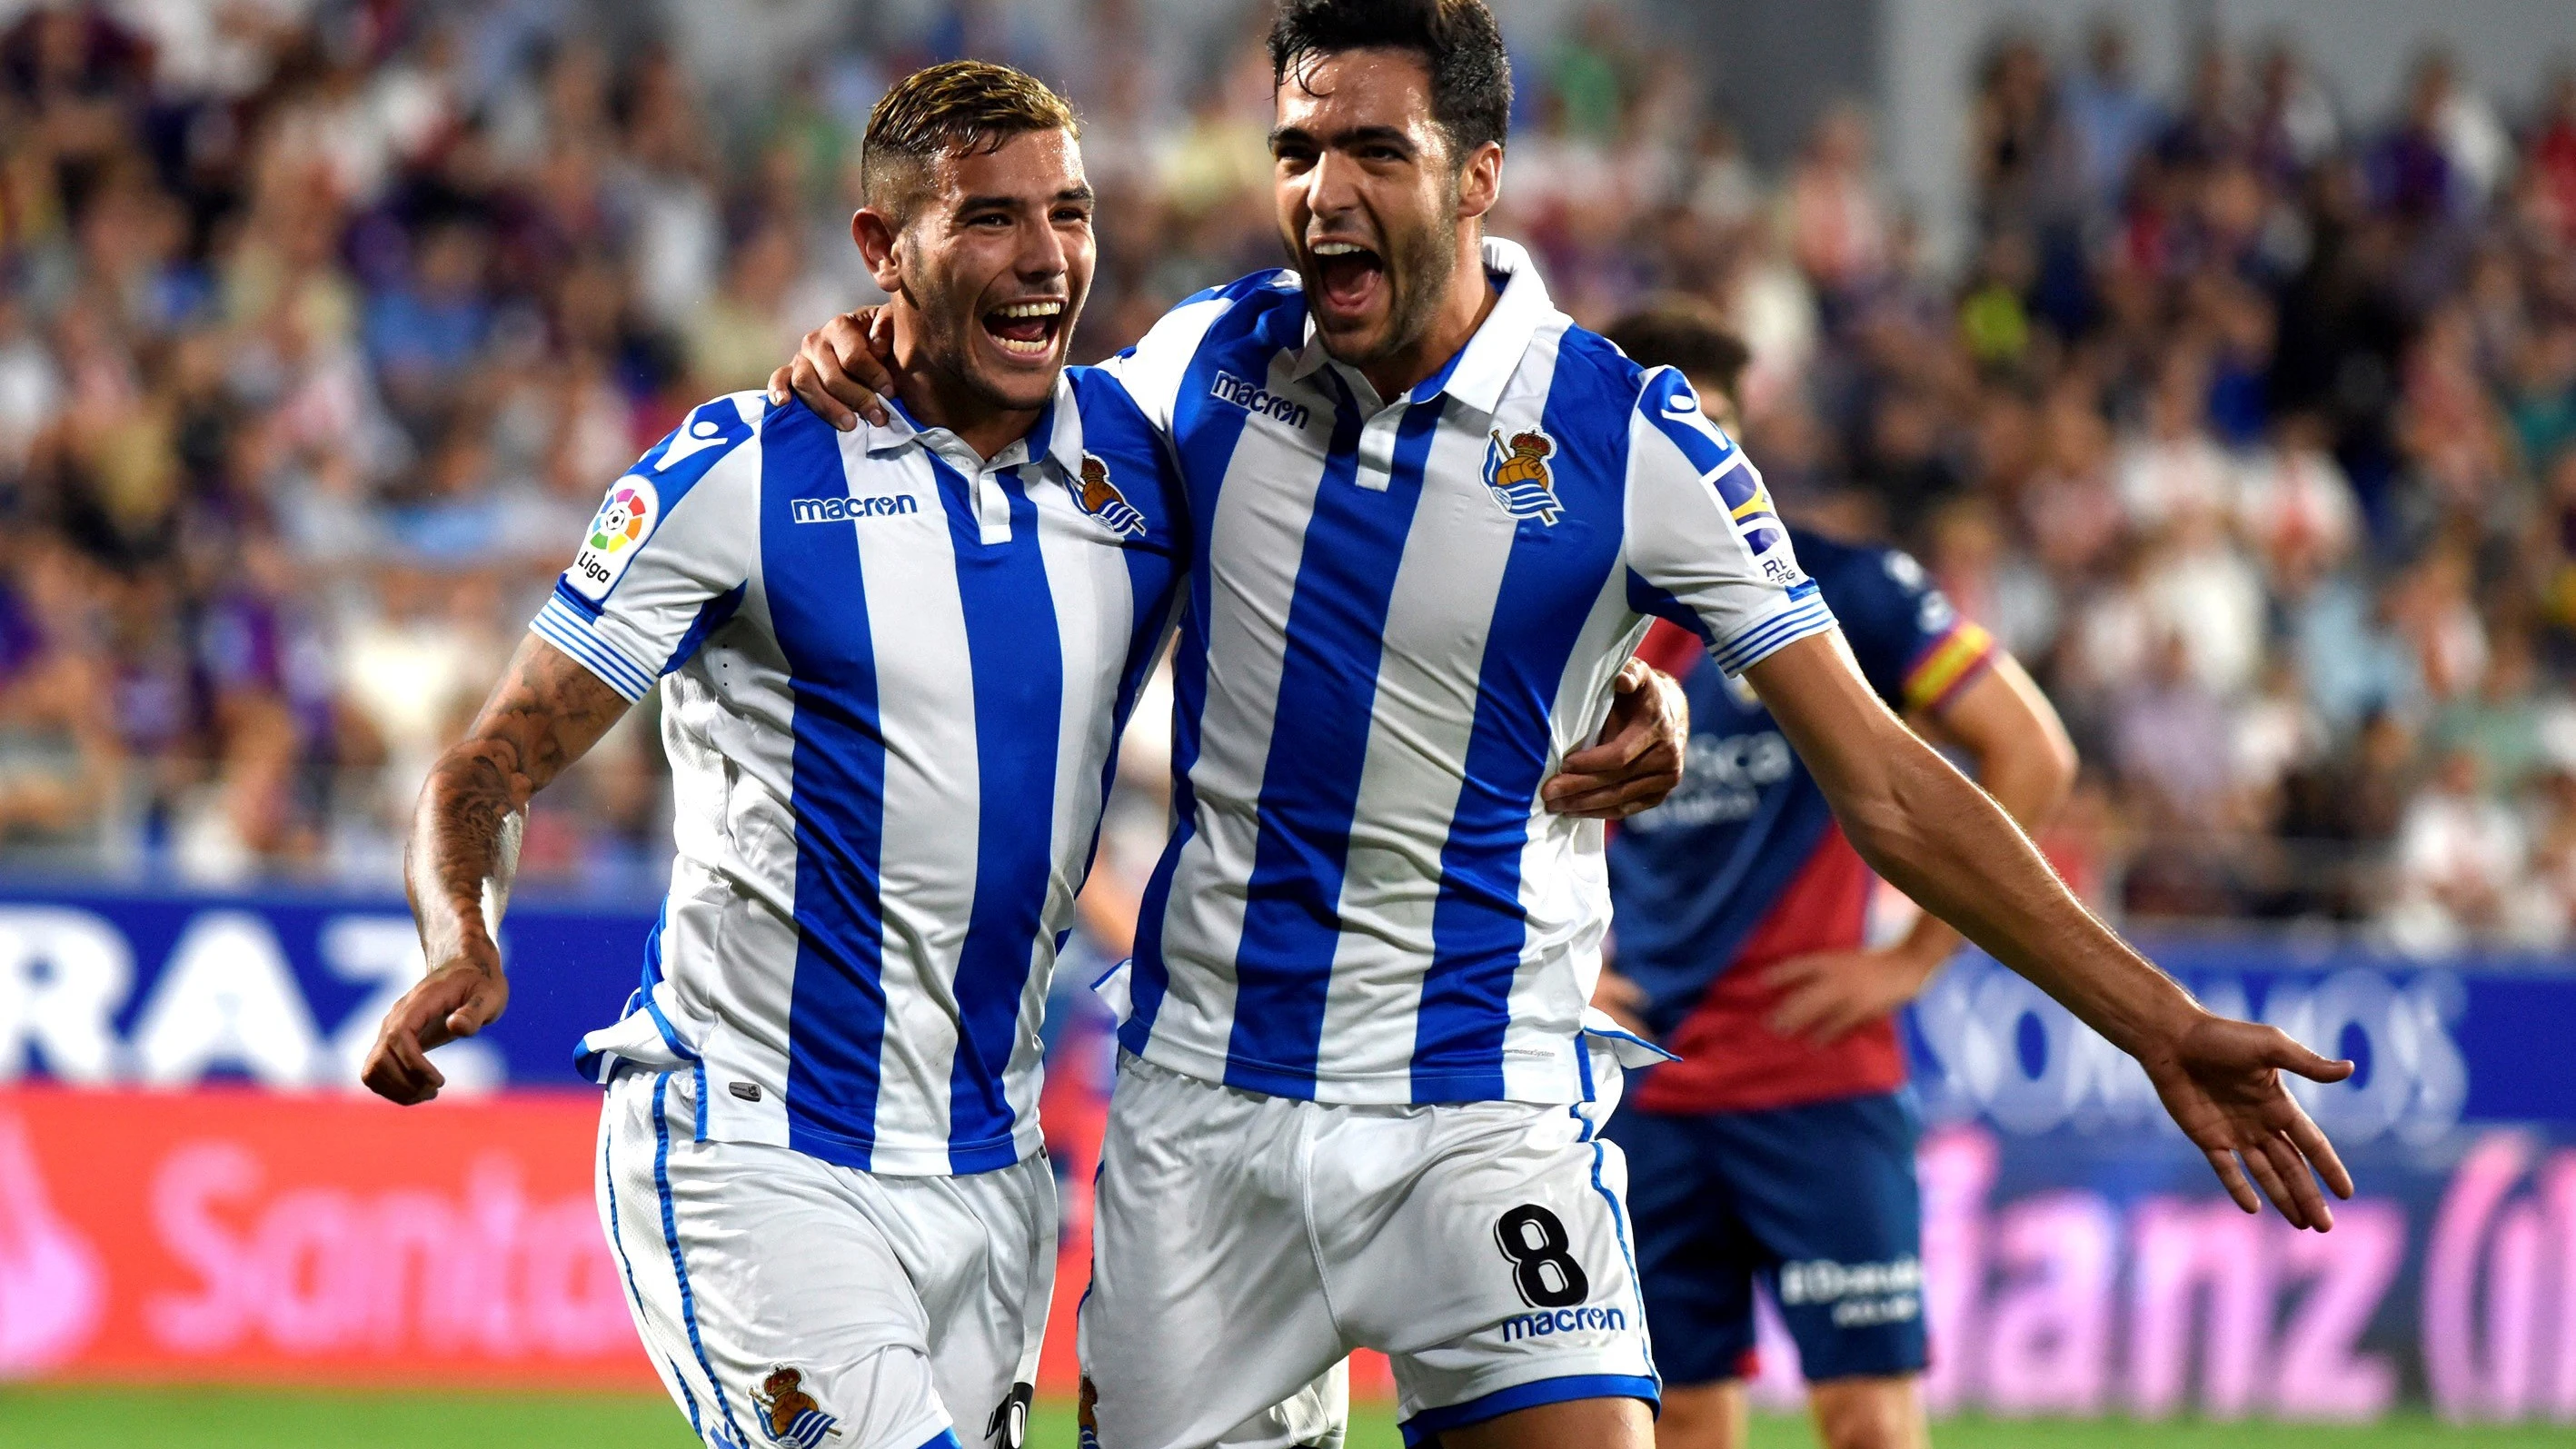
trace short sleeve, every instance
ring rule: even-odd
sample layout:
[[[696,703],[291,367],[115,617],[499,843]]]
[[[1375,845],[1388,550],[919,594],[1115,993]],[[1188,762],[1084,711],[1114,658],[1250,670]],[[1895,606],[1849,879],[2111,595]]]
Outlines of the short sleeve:
[[[664,675],[682,666],[744,598],[757,554],[760,474],[758,431],[768,405],[759,393],[745,392],[704,403],[609,488],[567,568],[530,628],[630,700],[640,699]]]
[[[1833,629],[1835,621],[1816,584],[1803,571],[1759,473],[1732,440],[1702,416],[1697,398],[1677,371],[1660,369],[1648,374],[1631,420],[1626,525],[1629,603],[1637,612],[1670,620],[1693,633],[1728,674],[1735,675],[1792,642]]]
[[[1997,647],[1986,630],[1961,616],[1911,555],[1892,549],[1853,550],[1846,579],[1831,579],[1833,608],[1865,677],[1891,706],[1901,712],[1938,711],[1991,663]]]
[[[1185,376],[1216,321],[1250,297],[1266,292],[1293,290],[1295,274],[1277,270],[1253,274],[1228,285],[1202,291],[1183,300],[1156,322],[1137,343],[1098,365],[1099,372],[1118,381],[1149,426],[1167,435],[1172,431]]]
[[[1181,559],[1187,556],[1190,536],[1186,494],[1167,434],[1152,422],[1116,373],[1095,367],[1068,369],[1081,422],[1084,475],[1075,496],[1085,512],[1107,519],[1106,508],[1126,509],[1113,523],[1127,545]]]

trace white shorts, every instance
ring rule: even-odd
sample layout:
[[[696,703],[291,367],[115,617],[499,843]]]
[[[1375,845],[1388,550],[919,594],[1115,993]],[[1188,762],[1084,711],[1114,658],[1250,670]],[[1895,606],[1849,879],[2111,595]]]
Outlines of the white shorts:
[[[1587,1042],[1596,1100],[1571,1107],[1498,1102],[1354,1107],[1274,1097],[1208,1083],[1121,1054],[1096,1193],[1094,1277],[1079,1318],[1083,1365],[1100,1449],[1190,1449],[1271,1439],[1282,1412],[1318,1397],[1317,1380],[1358,1346],[1391,1356],[1407,1442],[1539,1404],[1598,1397],[1659,1398],[1629,1246],[1623,1155],[1596,1132],[1615,1101],[1620,1070],[1606,1043]]]
[[[1052,1287],[1057,1240],[1056,1187],[1044,1156],[975,1176],[889,1176],[841,1168],[779,1146],[695,1141],[695,1074],[626,1070],[607,1089],[597,1167],[598,1200],[644,1346],[698,1436],[714,1448],[919,1449],[931,1444],[1020,1445]]]

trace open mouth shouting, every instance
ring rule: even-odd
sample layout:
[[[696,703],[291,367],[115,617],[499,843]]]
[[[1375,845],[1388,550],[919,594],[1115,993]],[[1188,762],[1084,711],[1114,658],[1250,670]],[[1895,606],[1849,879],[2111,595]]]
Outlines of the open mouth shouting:
[[[1308,248],[1314,263],[1317,310],[1326,323],[1354,324],[1366,321],[1385,300],[1387,285],[1385,264],[1379,253],[1355,241],[1337,239],[1316,241]]]
[[[1066,314],[1066,303],[1062,298],[1015,301],[992,309],[982,316],[983,330],[1005,356],[1020,361],[1042,361],[1051,357]]]

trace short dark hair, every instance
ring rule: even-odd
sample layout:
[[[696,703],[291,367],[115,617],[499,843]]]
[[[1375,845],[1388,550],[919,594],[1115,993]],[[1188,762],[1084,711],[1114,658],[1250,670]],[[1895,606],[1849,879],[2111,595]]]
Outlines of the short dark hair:
[[[1276,86],[1285,84],[1302,60],[1356,49],[1385,48],[1418,54],[1430,73],[1432,113],[1459,163],[1487,142],[1502,143],[1509,129],[1513,95],[1510,62],[1495,19],[1482,0],[1283,0],[1270,30],[1268,45]]]
[[[1672,366],[1693,380],[1715,387],[1741,415],[1740,379],[1751,358],[1749,348],[1709,305],[1687,297],[1661,298],[1612,324],[1603,335],[1632,360],[1646,367]]]
[[[860,186],[868,204],[901,221],[916,202],[929,165],[944,155],[994,151],[1020,134],[1062,129],[1079,138],[1081,128],[1072,107],[1040,80],[1012,67],[983,61],[961,60],[924,67],[899,80],[874,105],[863,139]]]

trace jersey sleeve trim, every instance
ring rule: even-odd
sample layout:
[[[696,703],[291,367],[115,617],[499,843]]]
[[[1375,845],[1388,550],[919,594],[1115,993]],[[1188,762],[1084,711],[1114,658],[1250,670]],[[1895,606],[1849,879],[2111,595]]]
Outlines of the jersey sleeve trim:
[[[591,617],[567,605],[560,596],[552,596],[530,625],[531,630],[575,660],[630,702],[638,701],[655,686],[658,671],[634,659],[595,632]]]
[[[1938,711],[1946,707],[1967,684],[1992,664],[1997,646],[1987,630],[1970,620],[1961,620],[1921,652],[1906,673],[1902,689],[1903,707],[1909,711]]]
[[[1834,629],[1836,621],[1813,580],[1808,578],[1784,593],[1782,605],[1724,639],[1714,641],[1711,651],[1713,658],[1728,675],[1737,675],[1793,642]]]

